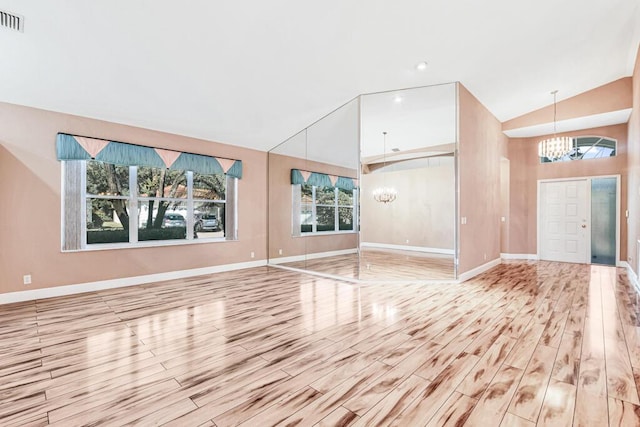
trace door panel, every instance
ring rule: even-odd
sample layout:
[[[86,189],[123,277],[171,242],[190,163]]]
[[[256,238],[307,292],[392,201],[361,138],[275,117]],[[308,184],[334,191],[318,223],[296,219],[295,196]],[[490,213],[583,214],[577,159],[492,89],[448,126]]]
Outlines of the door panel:
[[[540,183],[540,258],[546,260],[581,263],[589,263],[589,208],[589,189],[587,180],[544,182]]]

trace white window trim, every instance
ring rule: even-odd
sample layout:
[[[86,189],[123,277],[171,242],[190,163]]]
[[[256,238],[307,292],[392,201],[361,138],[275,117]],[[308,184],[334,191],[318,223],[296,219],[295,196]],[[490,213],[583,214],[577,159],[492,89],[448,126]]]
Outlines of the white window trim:
[[[81,227],[80,226],[81,234],[81,249],[88,247],[87,238],[87,223],[86,196],[87,178],[86,174],[87,168],[87,161],[81,161],[80,191]]]

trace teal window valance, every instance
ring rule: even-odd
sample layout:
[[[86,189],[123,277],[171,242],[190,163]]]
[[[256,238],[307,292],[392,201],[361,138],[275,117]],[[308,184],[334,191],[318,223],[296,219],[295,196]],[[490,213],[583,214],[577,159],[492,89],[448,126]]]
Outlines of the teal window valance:
[[[232,177],[242,178],[242,160],[231,159],[195,154],[106,140],[79,136],[62,133],[58,133],[56,140],[57,160],[88,160],[93,159],[107,163],[125,166],[142,166],[164,168],[175,170],[187,170],[204,174],[225,174]]]
[[[296,169],[291,169],[291,184],[307,184],[322,187],[336,187],[345,190],[352,190],[357,188],[357,179],[352,178],[327,174]]]

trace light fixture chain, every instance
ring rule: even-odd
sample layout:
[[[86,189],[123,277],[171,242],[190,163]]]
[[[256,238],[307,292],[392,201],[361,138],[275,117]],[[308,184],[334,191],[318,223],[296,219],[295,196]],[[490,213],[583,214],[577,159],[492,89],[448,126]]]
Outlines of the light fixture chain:
[[[385,172],[386,165],[386,138],[387,132],[383,130],[383,167],[381,171],[382,173],[382,187],[377,188],[373,192],[373,196],[375,200],[384,204],[387,204],[394,201],[397,196],[396,190],[392,187],[386,187],[386,170]]]
[[[553,90],[554,102],[554,137],[556,136],[557,130],[557,103],[556,98],[557,94],[557,90],[555,90],[554,92]]]
[[[573,148],[573,138],[569,137],[570,136],[557,137],[557,95],[558,89],[551,92],[553,96],[553,137],[543,140],[538,143],[538,153],[539,157],[546,158],[553,162],[560,159],[570,153]]]
[[[386,168],[386,137],[387,133],[385,130],[383,133],[383,169]]]

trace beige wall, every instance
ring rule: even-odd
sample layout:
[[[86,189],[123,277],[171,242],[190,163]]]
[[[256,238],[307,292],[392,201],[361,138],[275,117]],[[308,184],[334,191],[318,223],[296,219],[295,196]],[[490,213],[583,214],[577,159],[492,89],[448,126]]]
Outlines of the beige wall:
[[[361,211],[360,238],[361,242],[423,247],[453,250],[454,246],[455,204],[455,178],[454,161],[452,157],[445,157],[439,166],[435,166],[390,172],[361,175],[361,196],[360,201]],[[397,199],[393,203],[385,204],[377,202],[372,197],[373,190],[386,183],[397,189],[398,193]]]
[[[502,132],[502,125],[463,85],[459,83],[459,134],[460,218],[466,217],[468,223],[459,225],[460,239],[458,275],[466,272],[500,257],[500,229],[501,203],[500,158],[504,156],[507,138]]]
[[[557,120],[564,120],[620,110],[632,108],[631,89],[632,81],[630,77],[625,77],[557,103]],[[504,131],[524,127],[546,123],[549,123],[553,117],[553,104],[512,119],[501,124]],[[550,94],[550,102],[552,99]]]
[[[537,254],[537,180],[548,179],[597,176],[602,175],[621,175],[621,204],[620,231],[621,237],[620,248],[621,260],[625,260],[627,251],[626,246],[627,231],[625,213],[627,204],[625,198],[627,182],[627,124],[617,125],[571,132],[560,136],[604,136],[617,139],[617,156],[607,158],[541,164],[537,152],[537,143],[546,136],[531,138],[511,138],[508,144],[508,156],[510,160],[510,207],[509,236],[507,252],[514,254]]]
[[[509,213],[506,242],[503,252],[514,254],[537,254],[537,181],[544,179],[556,179],[605,175],[621,175],[620,258],[625,261],[627,254],[627,222],[625,216],[627,205],[627,143],[628,137],[626,124],[617,125],[571,132],[558,135],[577,136],[595,135],[611,137],[618,141],[617,156],[612,158],[587,160],[546,164],[541,164],[537,155],[537,143],[546,136],[531,138],[510,138],[508,145],[508,156],[510,163]],[[558,120],[562,120],[608,112],[632,107],[632,84],[637,86],[631,77],[626,77],[557,103]],[[502,123],[503,130],[507,130],[549,122],[549,117],[553,117],[553,104]]]
[[[356,233],[320,235],[309,235],[297,237],[292,237],[292,200],[291,179],[290,175],[291,169],[299,169],[348,177],[355,177],[356,171],[347,168],[316,162],[294,157],[270,153],[269,158],[269,258],[271,259],[340,250],[353,249],[357,247],[358,238]],[[283,254],[278,254],[281,248]]]
[[[0,293],[19,291],[189,269],[266,259],[267,226],[266,173],[266,153],[258,151],[96,120],[3,103],[0,103],[0,178],[3,184],[0,188],[0,199],[3,203],[0,213]],[[241,159],[243,163],[244,174],[238,185],[239,199],[239,241],[204,243],[165,247],[88,251],[73,253],[61,253],[61,164],[56,160],[55,141],[57,132],[63,132],[157,147]],[[27,286],[22,284],[24,274],[31,274],[33,283]],[[250,258],[251,251],[255,252],[255,259]]]
[[[0,102],[0,178],[4,184],[0,189],[3,206],[0,212],[0,293],[11,292],[251,261],[250,253],[255,252],[255,260],[267,259],[267,154],[253,150],[86,118],[8,104]],[[245,173],[239,184],[239,241],[222,242],[151,248],[139,248],[62,253],[60,249],[61,212],[60,164],[55,157],[55,134],[64,132],[158,147],[242,159]],[[501,194],[506,185],[500,178],[500,158],[505,155],[509,160],[507,247],[508,253],[536,253],[536,187],[538,179],[622,174],[622,212],[629,208],[628,231],[625,219],[621,218],[621,259],[627,258],[632,268],[637,271],[637,241],[640,237],[640,53],[636,58],[633,77],[621,79],[558,104],[558,120],[634,106],[629,124],[570,133],[574,135],[600,134],[616,138],[619,142],[618,157],[594,161],[587,160],[561,164],[540,165],[535,152],[537,139],[511,139],[507,155],[504,135],[500,131],[549,121],[550,106],[501,124],[469,91],[459,84],[460,216],[467,217],[467,225],[460,225],[460,250],[459,273],[463,273],[499,256],[501,235]],[[353,234],[291,238],[291,195],[288,171],[293,167],[321,171],[322,166],[298,159],[271,166],[281,168],[280,173],[268,177],[275,203],[269,211],[273,226],[284,232],[273,233],[270,256],[278,258],[277,249],[282,247],[284,256],[357,247],[357,236]],[[32,274],[33,283],[27,287],[21,283],[24,274]],[[348,176],[354,175],[338,168],[326,172]]]
[[[629,213],[627,253],[628,253],[628,263],[635,272],[638,273],[638,262],[637,255],[638,247],[637,240],[640,239],[640,48],[637,53],[633,77],[632,93],[633,111],[628,126],[628,199],[627,197]]]

